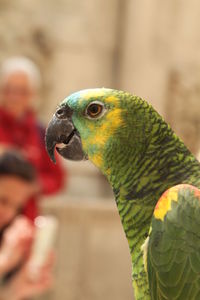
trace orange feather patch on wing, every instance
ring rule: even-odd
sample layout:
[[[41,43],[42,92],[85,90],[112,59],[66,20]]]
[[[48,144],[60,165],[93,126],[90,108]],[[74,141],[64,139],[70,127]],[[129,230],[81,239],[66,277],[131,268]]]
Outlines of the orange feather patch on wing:
[[[200,190],[191,185],[187,184],[181,184],[173,187],[164,192],[163,194],[157,203],[154,212],[154,217],[163,221],[165,216],[167,213],[167,212],[171,210],[171,205],[172,201],[178,202],[178,194],[180,189],[183,188],[188,188],[194,191],[195,195],[195,196],[200,197]]]
[[[164,220],[164,218],[167,212],[171,210],[171,201],[177,201],[178,197],[178,189],[173,188],[168,190],[161,196],[161,197],[157,203],[154,212],[154,216],[157,220],[158,219]]]

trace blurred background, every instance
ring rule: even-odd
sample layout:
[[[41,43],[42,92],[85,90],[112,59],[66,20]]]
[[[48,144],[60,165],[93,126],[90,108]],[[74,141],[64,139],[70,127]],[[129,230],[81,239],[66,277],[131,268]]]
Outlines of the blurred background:
[[[39,119],[46,124],[60,101],[70,93],[80,89],[95,87],[110,87],[125,90],[147,99],[165,118],[190,149],[196,154],[200,145],[200,117],[199,113],[200,101],[200,4],[198,0],[170,0],[163,2],[156,0],[87,0],[83,1],[73,0],[14,0],[0,0],[0,63],[11,56],[22,55],[34,61],[40,69],[42,77],[42,87],[36,107]],[[56,245],[57,256],[56,281],[53,290],[39,299],[61,300],[66,299],[70,300],[133,299],[131,284],[131,266],[128,248],[109,185],[95,167],[88,162],[76,163],[61,161],[67,170],[66,185],[59,195],[43,200],[41,205],[44,212],[56,215],[61,223]]]

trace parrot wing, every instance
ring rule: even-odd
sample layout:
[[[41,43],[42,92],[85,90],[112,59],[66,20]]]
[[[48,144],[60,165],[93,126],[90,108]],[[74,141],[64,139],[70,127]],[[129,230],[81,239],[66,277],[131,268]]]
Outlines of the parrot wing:
[[[147,268],[151,298],[154,300],[200,300],[200,190],[191,185],[182,184],[173,187],[166,191],[159,200],[155,208],[150,231],[147,252]]]

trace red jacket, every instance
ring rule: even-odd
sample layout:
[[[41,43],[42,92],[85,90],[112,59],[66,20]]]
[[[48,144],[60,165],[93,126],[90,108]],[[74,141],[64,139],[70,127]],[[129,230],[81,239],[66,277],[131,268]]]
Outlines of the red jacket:
[[[1,108],[0,109],[0,144],[4,144],[12,146],[19,149],[25,156],[31,162],[35,168],[37,172],[42,191],[41,190],[42,194],[46,195],[56,193],[63,185],[64,178],[64,174],[62,169],[58,160],[56,165],[51,162],[46,151],[44,141],[44,137],[45,131],[43,127],[38,123],[33,113],[29,111],[24,118],[20,120],[16,119],[10,114]],[[24,210],[25,215],[33,220],[38,214],[37,209],[37,199],[34,198],[29,200]]]

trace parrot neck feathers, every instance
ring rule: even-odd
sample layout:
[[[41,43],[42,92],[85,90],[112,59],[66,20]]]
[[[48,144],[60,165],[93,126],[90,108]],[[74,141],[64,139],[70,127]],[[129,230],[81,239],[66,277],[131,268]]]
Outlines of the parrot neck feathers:
[[[156,204],[163,192],[174,185],[184,182],[194,184],[193,173],[199,172],[199,163],[172,130],[165,122],[158,118],[158,122],[152,129],[153,134],[143,149],[137,152],[135,148],[130,145],[124,145],[119,151],[115,151],[115,161],[109,169],[109,173],[106,174],[113,188],[121,220],[128,242],[132,259],[133,273],[132,272],[134,289],[137,290],[137,286],[140,286],[139,291],[141,299],[149,299],[148,282],[143,259],[143,255],[141,248],[148,236],[154,209]]]

